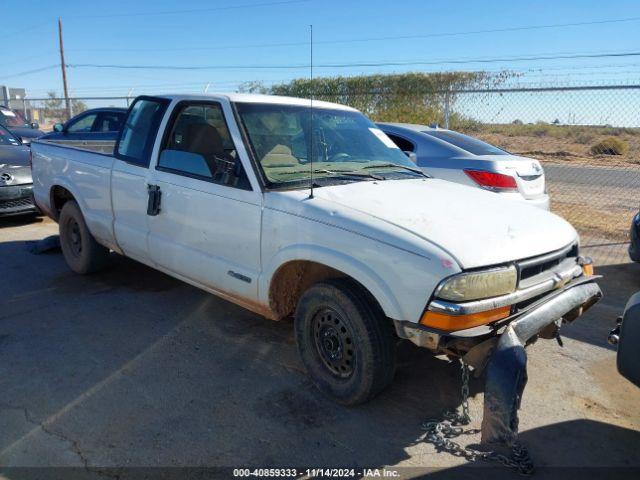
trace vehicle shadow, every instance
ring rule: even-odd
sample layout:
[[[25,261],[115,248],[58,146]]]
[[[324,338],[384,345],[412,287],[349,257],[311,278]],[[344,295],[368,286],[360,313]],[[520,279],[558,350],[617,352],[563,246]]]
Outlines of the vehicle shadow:
[[[35,214],[25,214],[21,215],[0,216],[0,229],[40,223],[44,221],[43,217],[39,216]]]
[[[640,475],[640,467],[637,453],[630,458],[628,449],[621,446],[640,445],[640,432],[614,425],[586,419],[556,423],[551,425],[524,431],[520,436],[520,440],[529,447],[530,453],[536,466],[533,478],[537,479],[564,480],[568,478],[595,479],[637,479]],[[430,478],[440,479],[459,478],[478,478],[479,471],[483,478],[502,479],[510,479],[523,478],[518,473],[495,464],[483,462],[478,467],[483,466],[480,470],[466,466],[443,469],[431,473]]]
[[[69,273],[60,254],[31,255],[23,242],[0,242],[0,256],[9,260],[0,266],[0,273],[9,287],[0,292],[0,386],[5,394],[0,401],[0,466],[89,465],[117,470],[124,465],[147,467],[214,466],[236,467],[303,466],[323,467],[352,466],[380,467],[410,460],[413,465],[440,467],[460,461],[421,446],[422,421],[440,418],[441,412],[458,407],[460,399],[459,367],[407,342],[400,342],[395,382],[372,402],[348,409],[321,395],[307,377],[296,351],[291,320],[272,322],[128,259],[116,255],[109,270],[83,277]],[[561,464],[585,464],[596,451],[605,453],[623,440],[638,446],[636,432],[602,434],[590,431],[585,424],[584,430],[559,427],[550,434],[523,434],[536,457],[557,459]],[[471,378],[471,398],[482,392],[483,380]],[[640,465],[637,453],[627,461]],[[571,449],[560,445],[569,436]],[[568,457],[556,456],[556,450],[567,452]],[[607,444],[602,448],[596,443],[599,438]]]

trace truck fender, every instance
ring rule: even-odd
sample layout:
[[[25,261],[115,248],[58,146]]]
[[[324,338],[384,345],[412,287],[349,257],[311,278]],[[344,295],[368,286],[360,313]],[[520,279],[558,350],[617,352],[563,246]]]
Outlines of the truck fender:
[[[74,198],[86,220],[86,205],[82,197],[76,189],[75,186],[70,183],[66,177],[57,176],[52,179],[51,184],[49,191],[49,196],[48,200],[51,212],[55,214],[55,207],[53,199],[53,192],[56,187],[61,187],[69,191]]]
[[[367,289],[379,303],[386,316],[395,319],[402,319],[403,317],[400,306],[388,284],[367,265],[341,252],[315,245],[303,244],[289,246],[277,252],[268,262],[263,270],[258,283],[258,293],[261,304],[269,305],[269,294],[271,282],[279,268],[292,261],[308,261],[318,263],[337,270],[354,279]]]

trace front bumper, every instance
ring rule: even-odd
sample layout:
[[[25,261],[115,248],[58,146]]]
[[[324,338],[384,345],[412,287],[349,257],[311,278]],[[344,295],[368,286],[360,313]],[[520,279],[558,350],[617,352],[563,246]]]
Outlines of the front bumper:
[[[408,339],[418,346],[425,347],[435,351],[446,351],[450,353],[456,352],[462,355],[484,341],[501,335],[509,325],[519,323],[524,318],[535,318],[535,321],[527,320],[528,328],[537,330],[527,338],[527,340],[544,328],[562,318],[569,321],[574,320],[601,298],[602,294],[600,288],[595,282],[598,277],[578,276],[561,288],[549,291],[547,294],[508,317],[493,323],[456,331],[441,331],[411,322],[395,321],[396,331],[401,338]],[[560,312],[555,309],[550,309],[548,305],[561,305],[565,310]],[[586,291],[590,292],[589,298],[583,301],[580,293]],[[481,303],[482,308],[488,307]]]
[[[517,437],[518,421],[517,412],[527,380],[525,344],[533,337],[559,319],[574,320],[601,298],[602,294],[598,285],[594,282],[587,282],[569,288],[538,307],[524,314],[509,324],[495,343],[489,340],[487,345],[479,344],[464,356],[477,364],[473,366],[482,368],[486,362],[485,400],[482,427],[482,443],[512,445]]]
[[[465,363],[474,367],[477,375],[486,368],[483,419],[481,429],[481,443],[489,446],[504,445],[511,446],[516,442],[518,431],[518,411],[527,379],[525,345],[534,337],[552,338],[557,336],[561,322],[572,322],[603,297],[600,288],[594,280],[599,277],[580,276],[560,289],[551,292],[511,317],[495,323],[460,331],[440,333],[415,324],[411,329],[396,322],[396,329],[416,344],[455,356],[461,356]]]
[[[33,186],[30,184],[26,185],[12,185],[0,187],[0,216],[16,215],[26,213],[36,212],[37,210],[33,198]]]

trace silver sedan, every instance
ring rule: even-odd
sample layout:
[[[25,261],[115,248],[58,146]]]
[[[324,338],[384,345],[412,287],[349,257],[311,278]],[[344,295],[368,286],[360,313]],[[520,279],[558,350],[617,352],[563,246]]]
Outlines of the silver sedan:
[[[387,123],[377,123],[378,127],[385,132],[398,147],[413,158],[422,170],[433,177],[489,190],[510,199],[525,201],[529,204],[548,210],[551,205],[546,189],[544,172],[539,162],[534,159],[513,155],[503,150],[475,138],[450,130],[413,124]]]
[[[23,145],[20,140],[0,125],[0,216],[33,213],[37,211],[33,199],[32,192],[33,184],[29,160],[30,153],[29,148]]]

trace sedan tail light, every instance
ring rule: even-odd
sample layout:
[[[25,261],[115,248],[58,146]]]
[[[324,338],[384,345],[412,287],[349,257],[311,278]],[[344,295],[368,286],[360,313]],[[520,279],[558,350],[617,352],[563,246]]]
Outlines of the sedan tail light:
[[[518,187],[515,178],[509,175],[481,170],[477,170],[465,169],[464,172],[475,182],[482,187],[494,191],[517,191]]]

